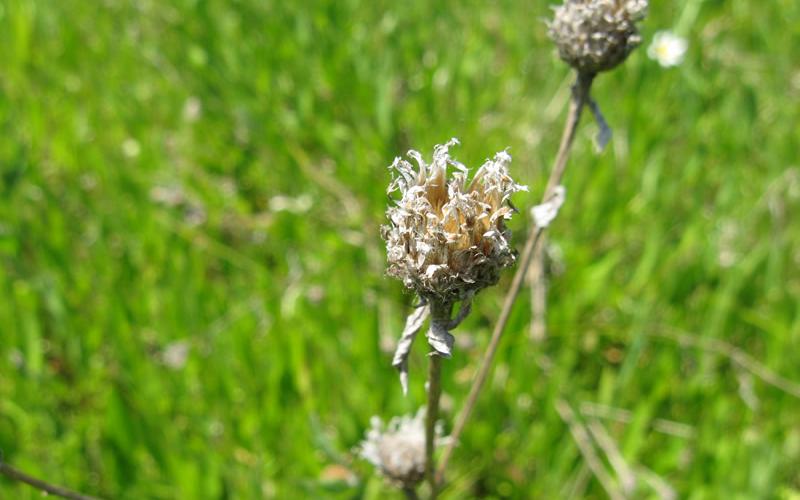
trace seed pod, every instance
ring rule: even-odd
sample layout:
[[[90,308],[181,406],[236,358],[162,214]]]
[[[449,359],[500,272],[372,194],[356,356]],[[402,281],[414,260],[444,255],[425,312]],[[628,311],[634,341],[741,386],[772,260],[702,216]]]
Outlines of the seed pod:
[[[420,153],[411,150],[407,155],[416,161],[418,168],[398,157],[390,167],[396,174],[388,189],[388,193],[399,191],[401,198],[387,210],[388,224],[382,227],[382,236],[386,242],[388,265],[387,274],[397,278],[424,298],[448,304],[470,297],[479,290],[498,282],[500,270],[515,263],[515,254],[509,244],[510,232],[504,224],[515,212],[509,201],[511,194],[528,189],[514,182],[507,170],[512,157],[506,152],[498,153],[479,168],[471,182],[467,182],[468,168],[450,157],[449,147],[458,143],[455,138],[443,145],[435,146],[432,164],[427,164]],[[455,171],[448,177],[449,166]]]
[[[625,60],[630,53],[642,42],[636,24],[645,17],[648,5],[647,0],[565,0],[563,5],[555,7],[554,19],[548,23],[549,35],[556,45],[561,58],[582,74],[592,75],[612,69]]]
[[[357,450],[360,456],[371,463],[388,480],[399,487],[412,489],[423,480],[425,472],[425,412],[423,407],[413,417],[409,415],[392,418],[385,427],[380,418],[374,416],[371,420],[371,427],[367,432],[366,437]],[[444,438],[441,423],[437,423],[435,430],[435,445],[446,444],[448,438]]]

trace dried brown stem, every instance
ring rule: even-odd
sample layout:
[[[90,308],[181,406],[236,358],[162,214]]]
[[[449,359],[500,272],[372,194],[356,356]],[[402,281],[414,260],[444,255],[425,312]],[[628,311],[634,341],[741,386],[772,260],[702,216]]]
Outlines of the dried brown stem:
[[[540,342],[544,340],[546,336],[546,312],[547,290],[547,279],[545,265],[545,249],[547,242],[545,236],[536,247],[534,253],[529,269],[528,276],[528,283],[531,288],[530,298],[531,302],[531,310],[532,318],[530,328],[530,339],[536,342]]]
[[[619,423],[628,424],[633,421],[633,413],[629,410],[609,406],[592,402],[586,401],[581,404],[579,410],[582,416],[598,419],[608,419]],[[657,418],[652,421],[651,430],[684,439],[692,439],[696,433],[695,429],[691,426],[683,423],[665,419]]]
[[[605,454],[610,464],[617,475],[622,490],[625,495],[631,495],[635,491],[637,480],[635,472],[625,459],[614,440],[602,424],[597,420],[590,420],[587,425],[589,432],[599,447]]]
[[[403,491],[402,489],[404,495],[407,500],[416,500],[420,499],[415,489],[408,487],[410,488],[403,488]]]
[[[679,344],[703,349],[723,356],[751,373],[764,382],[796,398],[800,398],[800,383],[788,379],[773,371],[738,347],[718,339],[702,337],[698,335],[693,335],[668,328],[663,328],[658,331],[644,331],[646,335],[671,340]]]
[[[428,398],[426,418],[426,477],[430,485],[431,491],[431,499],[436,498],[437,491],[437,485],[435,475],[435,470],[434,453],[436,436],[435,435],[436,420],[438,416],[439,405],[439,401],[441,393],[441,369],[442,357],[435,353],[430,356],[428,390]]]
[[[511,286],[505,297],[502,309],[486,351],[471,388],[464,407],[458,417],[449,442],[445,447],[436,476],[437,483],[442,483],[445,470],[454,448],[474,408],[481,390],[486,381],[503,332],[511,314],[513,306],[521,290],[535,248],[545,228],[537,226],[530,231],[517,269],[513,278]],[[589,98],[589,94],[594,75],[578,74],[573,90],[569,111],[557,156],[545,190],[543,201],[549,200],[555,189],[561,182],[574,141],[581,113]]]
[[[578,420],[570,405],[562,399],[558,399],[555,404],[556,409],[559,415],[567,425],[580,452],[587,464],[606,492],[609,498],[613,500],[623,500],[627,497],[617,486],[604,467],[593,446],[592,441],[586,429]]]
[[[441,373],[442,357],[435,351],[430,354],[428,385],[428,397],[426,413],[425,444],[426,461],[425,462],[426,478],[430,486],[430,498],[435,499],[438,493],[435,469],[434,453],[436,442],[436,423],[438,418],[439,404],[441,393]],[[430,300],[431,329],[435,328],[437,324],[450,326],[451,320],[452,304],[445,303],[437,300]]]
[[[97,500],[96,498],[76,492],[70,490],[62,487],[51,484],[31,476],[15,468],[4,462],[0,461],[0,474],[4,475],[9,478],[29,485],[41,491],[45,494],[53,495],[64,498],[74,500]]]

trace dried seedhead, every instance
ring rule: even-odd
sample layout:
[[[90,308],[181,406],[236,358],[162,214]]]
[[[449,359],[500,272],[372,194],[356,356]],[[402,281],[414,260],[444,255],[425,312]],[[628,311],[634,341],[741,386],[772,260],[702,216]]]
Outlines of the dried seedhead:
[[[419,152],[411,151],[407,155],[414,159],[419,168],[398,157],[390,167],[397,174],[388,188],[388,193],[399,191],[401,198],[386,211],[390,223],[382,227],[382,236],[386,242],[388,259],[388,274],[402,280],[407,287],[414,290],[423,298],[450,304],[471,296],[481,289],[498,282],[500,270],[513,264],[516,256],[509,244],[510,232],[504,224],[515,212],[509,201],[511,194],[528,189],[514,182],[507,170],[512,157],[506,152],[498,153],[479,168],[471,181],[467,182],[468,168],[448,156],[449,147],[459,143],[455,138],[446,143],[435,147],[432,164],[427,164]],[[448,178],[447,167],[453,167],[454,173]]]
[[[578,71],[588,75],[594,75],[602,71],[610,70],[619,64],[642,42],[636,24],[645,17],[648,5],[647,0],[565,0],[563,5],[555,7],[554,19],[548,23],[549,35],[557,45],[560,57]]]
[[[413,488],[423,480],[425,472],[425,412],[423,407],[413,417],[409,415],[392,418],[386,427],[379,417],[372,417],[371,422],[371,427],[368,431],[358,450],[360,456],[374,465],[379,472],[390,481],[401,488]],[[443,435],[441,424],[437,423],[435,430],[435,445],[445,444],[447,439]]]

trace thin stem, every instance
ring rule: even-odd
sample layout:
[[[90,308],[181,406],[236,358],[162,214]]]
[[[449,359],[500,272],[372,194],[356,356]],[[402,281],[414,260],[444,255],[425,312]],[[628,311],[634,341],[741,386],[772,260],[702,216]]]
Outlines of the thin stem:
[[[626,497],[622,491],[618,488],[615,482],[607,472],[596,452],[591,439],[587,431],[577,419],[571,407],[563,399],[558,399],[554,405],[559,415],[567,425],[581,454],[592,472],[598,480],[610,499],[613,500],[624,500]]]
[[[96,498],[72,491],[62,487],[54,485],[33,477],[1,461],[0,462],[0,474],[4,475],[11,479],[25,483],[47,494],[53,495],[72,500],[97,500]]]
[[[436,423],[438,418],[439,404],[441,393],[441,373],[442,357],[434,351],[430,356],[428,384],[428,397],[426,414],[425,441],[426,460],[425,465],[427,480],[430,486],[430,498],[435,499],[438,492],[435,470],[434,454],[436,437]],[[432,330],[437,324],[450,326],[452,305],[441,301],[431,300],[430,305]]]
[[[738,347],[718,339],[708,338],[690,334],[667,327],[660,327],[660,331],[644,332],[648,335],[659,337],[677,342],[678,344],[700,348],[726,357],[736,364],[749,371],[764,382],[796,398],[800,398],[800,384],[788,379],[773,371]]]
[[[417,500],[420,498],[419,497],[415,489],[410,487],[407,487],[402,490],[406,499],[409,500]]]
[[[436,421],[438,417],[439,403],[441,392],[441,364],[442,358],[437,354],[430,355],[429,374],[428,399],[426,418],[426,477],[430,485],[431,491],[431,498],[435,498],[437,487],[435,475],[434,448],[435,450],[435,433]]]
[[[444,450],[436,476],[437,483],[441,483],[449,460],[456,444],[475,406],[480,392],[486,381],[501,338],[512,311],[513,306],[521,290],[524,279],[536,246],[546,228],[535,226],[530,232],[526,241],[521,258],[510,288],[505,297],[502,309],[486,351],[472,385],[464,407],[458,417],[449,441]],[[557,186],[561,183],[574,140],[582,111],[589,98],[589,93],[594,75],[578,74],[573,88],[569,111],[555,162],[547,183],[543,199],[545,201],[549,200]]]
[[[546,336],[547,280],[545,268],[545,250],[547,238],[544,236],[540,243],[535,248],[535,252],[532,258],[527,277],[528,284],[531,288],[530,297],[532,318],[529,331],[530,338],[535,342],[540,342],[544,340]]]

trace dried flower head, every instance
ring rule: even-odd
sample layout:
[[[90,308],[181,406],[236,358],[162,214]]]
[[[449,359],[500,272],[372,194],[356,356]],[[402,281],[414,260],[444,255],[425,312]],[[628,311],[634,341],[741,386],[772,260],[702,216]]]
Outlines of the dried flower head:
[[[382,235],[386,242],[388,259],[388,274],[402,280],[407,287],[414,290],[423,298],[450,303],[470,297],[479,290],[498,282],[500,270],[513,264],[516,256],[509,244],[510,234],[504,223],[515,211],[509,200],[511,194],[528,189],[515,183],[507,169],[512,157],[506,152],[498,152],[492,160],[487,160],[477,171],[471,182],[467,182],[468,169],[448,155],[449,147],[459,143],[455,138],[445,144],[435,146],[432,164],[427,164],[420,153],[412,150],[407,154],[417,162],[418,168],[398,157],[390,167],[396,174],[388,189],[388,194],[399,190],[401,198],[386,211],[390,223],[382,227]],[[448,167],[454,167],[453,175],[448,177]]]
[[[565,0],[563,5],[555,7],[554,19],[548,23],[549,35],[557,45],[560,57],[579,72],[591,75],[614,68],[623,61],[640,44],[641,40],[636,24],[645,17],[648,5],[647,0]]]
[[[371,427],[367,432],[365,440],[361,444],[358,451],[361,457],[373,464],[381,474],[399,487],[412,488],[423,480],[425,472],[425,411],[423,407],[413,417],[409,415],[392,418],[385,428],[380,418],[376,416],[371,419]],[[439,421],[435,430],[435,444],[438,446],[446,443],[447,438],[443,437],[443,432]]]

